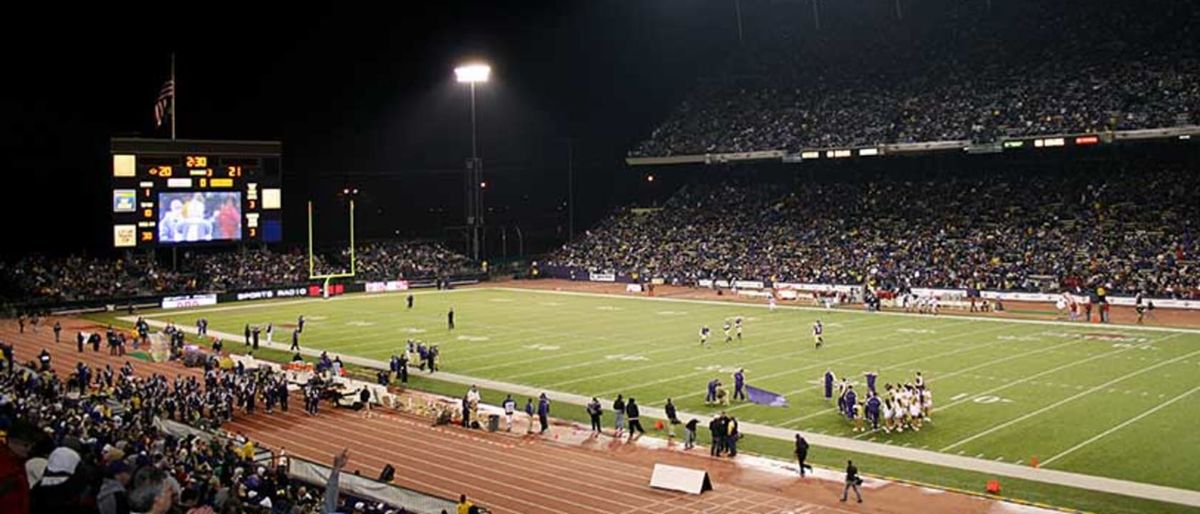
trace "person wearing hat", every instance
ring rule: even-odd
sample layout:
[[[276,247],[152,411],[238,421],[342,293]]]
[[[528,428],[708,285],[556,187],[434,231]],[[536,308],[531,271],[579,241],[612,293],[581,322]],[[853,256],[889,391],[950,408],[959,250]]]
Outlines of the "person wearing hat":
[[[60,446],[50,453],[44,475],[31,492],[31,512],[49,512],[65,514],[71,514],[89,512],[84,503],[84,495],[86,487],[85,479],[76,473],[82,458],[77,451],[66,446]]]
[[[130,511],[126,489],[132,476],[129,466],[121,460],[116,460],[106,466],[104,478],[97,496],[97,508],[100,514],[128,514]]]

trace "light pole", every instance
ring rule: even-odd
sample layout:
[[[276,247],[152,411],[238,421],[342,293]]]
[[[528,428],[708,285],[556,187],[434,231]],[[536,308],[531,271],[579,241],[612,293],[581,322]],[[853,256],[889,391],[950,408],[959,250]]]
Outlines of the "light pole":
[[[470,90],[471,134],[471,157],[467,164],[465,188],[466,192],[466,214],[467,222],[470,232],[470,252],[473,260],[479,262],[481,252],[480,235],[483,225],[483,215],[481,190],[484,183],[482,177],[482,162],[478,155],[477,138],[475,88],[476,84],[488,81],[490,74],[490,65],[476,63],[463,65],[455,68],[456,81],[469,84]]]

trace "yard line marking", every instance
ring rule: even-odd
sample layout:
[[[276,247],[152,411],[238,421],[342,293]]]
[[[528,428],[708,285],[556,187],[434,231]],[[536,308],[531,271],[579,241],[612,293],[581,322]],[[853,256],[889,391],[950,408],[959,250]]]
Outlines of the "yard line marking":
[[[821,361],[814,364],[786,370],[761,376],[755,378],[763,380],[793,374],[797,372],[837,363],[852,361],[863,356],[876,354],[933,341],[914,341],[909,343],[887,347],[872,351],[859,353],[843,358],[830,361]],[[656,380],[650,383],[633,386],[634,389],[677,380],[680,378],[693,376],[705,373],[706,372],[694,372],[665,379]],[[706,391],[696,391],[696,392],[675,396],[676,399],[706,395]],[[886,337],[886,334],[879,337],[858,340],[845,343],[847,345],[877,340],[881,337]],[[746,362],[756,362],[766,360],[774,360],[780,358],[780,354]],[[783,355],[788,356],[797,355],[811,350],[797,350]],[[608,395],[619,392],[619,389],[602,393]],[[949,340],[946,337],[935,341]],[[748,406],[752,404],[743,404],[738,407]],[[863,327],[867,328],[883,328],[881,327]],[[731,407],[727,411],[737,408]],[[818,386],[809,386],[813,388]]]
[[[1109,435],[1181,400],[1200,390],[1200,385],[1188,391],[1177,396],[1122,423],[1086,440],[1072,447],[1049,458],[1042,462],[1043,465],[1047,465],[1077,450]]]
[[[556,389],[563,385],[599,378],[643,371],[660,367],[709,358],[713,356],[730,354],[731,350],[736,351],[742,348],[732,343],[729,348],[721,348],[714,352],[702,352],[689,358],[679,359],[674,361],[598,374],[590,374],[579,378],[547,385],[547,388]],[[641,384],[628,385],[619,390],[607,391],[599,394],[603,395],[610,395],[619,392],[647,387],[688,377],[711,373],[707,371],[701,371],[673,375],[667,378]],[[775,360],[785,356],[796,356],[812,351],[806,348],[805,349],[743,361],[739,364],[742,368],[746,364]],[[876,340],[885,335],[874,338],[861,339],[844,343],[844,347]],[[873,324],[848,331],[873,330],[882,328]],[[792,343],[792,340],[785,339],[769,345]],[[702,393],[680,396],[685,397],[703,395]],[[859,354],[842,360],[847,360],[865,354]],[[797,370],[792,368],[789,373]],[[882,326],[892,325],[888,323]],[[693,343],[693,347],[699,346]],[[866,352],[869,354],[877,352]]]
[[[1026,353],[1011,356],[996,360],[986,362],[954,372],[938,375],[937,378],[943,378],[952,377],[977,368],[991,366],[1009,360],[1030,356],[1064,346],[1075,344],[1079,341],[1070,341],[1065,343]],[[834,407],[782,422],[780,426],[787,426],[797,422],[830,412],[836,411],[837,407]],[[957,395],[951,400],[957,399],[961,396],[965,397],[970,395],[966,393],[961,393]],[[928,382],[933,382],[934,378],[932,377],[925,380]],[[968,377],[973,376],[968,374]]]
[[[635,337],[626,338],[618,347],[635,346],[639,347],[658,346],[658,343],[674,341],[680,337],[677,333],[672,335],[650,340],[639,340]],[[514,375],[509,375],[508,379],[517,379],[540,374],[551,373],[586,366],[594,366],[595,362],[588,360],[579,363]],[[759,348],[792,342],[790,335],[785,335],[778,338],[766,338],[760,341],[756,341],[756,348]],[[601,346],[592,346],[579,351],[556,354],[547,358],[560,359],[564,357],[600,351]],[[672,344],[649,352],[639,352],[643,355],[650,355],[664,352],[679,351],[682,347]],[[517,363],[507,363],[466,370],[470,373],[511,366]],[[781,323],[786,324],[792,321],[780,318],[755,325],[762,327],[772,326]],[[731,347],[729,348],[721,348],[719,352],[725,352],[736,349]],[[523,360],[520,365],[527,364],[536,360]],[[859,327],[864,330],[871,329],[871,327]],[[595,378],[597,375],[592,375],[587,378]]]
[[[938,358],[979,349],[986,346],[965,346],[954,350],[926,356],[896,364],[877,368],[883,370],[901,368],[906,365],[934,358]],[[958,338],[976,335],[979,332],[973,332],[923,341],[927,343],[951,341]],[[782,393],[785,397],[800,393],[808,390],[821,388],[823,383],[817,384]],[[792,373],[797,370],[793,369],[783,372],[765,375],[759,378],[767,379]],[[746,403],[726,409],[727,412],[754,405],[753,403]],[[781,424],[786,425],[795,421],[799,421],[801,418],[787,421]],[[819,412],[828,412],[836,410],[836,408],[831,408]],[[803,417],[803,420],[818,414],[814,413]],[[875,352],[864,354],[859,354],[856,356],[868,355]],[[831,363],[840,361],[829,361]],[[898,347],[890,347],[893,349]]]
[[[1132,350],[1132,346],[1099,354],[1080,360],[1076,360],[1036,374],[1020,379],[1005,384],[980,393],[974,396],[986,395],[1028,382],[1032,379],[1048,374],[1056,372],[1074,366],[1121,353]],[[966,402],[970,399],[964,399],[959,401],[951,403],[936,409],[939,412]],[[1161,342],[1176,336],[1180,334],[1176,334],[1157,339],[1156,342]],[[1083,389],[1082,385],[1076,389]]]
[[[1005,428],[1058,407],[1069,402],[1111,385],[1183,359],[1191,356],[1200,355],[1200,350],[1132,372],[1086,390],[1082,392],[1004,423],[996,425],[991,428],[942,448],[938,451],[944,452]]]

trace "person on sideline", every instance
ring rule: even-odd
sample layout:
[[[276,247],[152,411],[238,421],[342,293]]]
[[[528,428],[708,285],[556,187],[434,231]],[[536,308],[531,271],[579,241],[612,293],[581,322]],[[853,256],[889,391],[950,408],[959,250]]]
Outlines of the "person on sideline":
[[[798,462],[799,472],[802,479],[805,475],[806,468],[811,474],[813,471],[813,466],[806,464],[806,462],[809,445],[805,439],[799,434],[795,434],[795,455]]]
[[[840,501],[845,502],[848,496],[848,492],[853,489],[856,495],[858,503],[862,503],[862,497],[860,491],[860,487],[862,481],[858,474],[858,468],[852,463],[854,462],[848,460],[845,477],[845,483],[843,491],[843,495]]]

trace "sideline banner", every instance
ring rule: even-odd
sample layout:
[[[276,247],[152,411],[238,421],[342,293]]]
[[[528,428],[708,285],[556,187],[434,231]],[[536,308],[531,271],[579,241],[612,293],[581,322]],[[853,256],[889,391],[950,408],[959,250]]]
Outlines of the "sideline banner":
[[[192,295],[164,297],[161,302],[161,308],[166,309],[186,308],[217,305],[217,294],[198,294]]]

